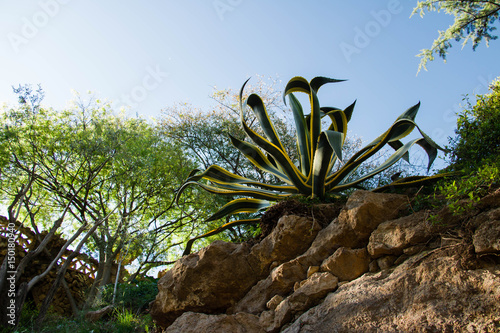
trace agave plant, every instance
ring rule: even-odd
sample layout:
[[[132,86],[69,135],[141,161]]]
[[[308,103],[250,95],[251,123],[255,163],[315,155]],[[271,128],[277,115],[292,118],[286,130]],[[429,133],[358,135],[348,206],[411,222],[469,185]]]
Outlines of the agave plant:
[[[388,130],[356,153],[347,161],[342,160],[342,149],[347,131],[347,125],[354,110],[355,102],[344,109],[329,107],[321,107],[317,95],[319,88],[327,83],[336,83],[344,80],[316,77],[309,82],[301,77],[294,77],[287,84],[283,96],[285,104],[287,95],[295,121],[298,159],[296,166],[285,149],[269,117],[262,99],[257,94],[251,94],[243,101],[243,92],[248,79],[240,90],[240,102],[241,124],[245,132],[253,143],[237,139],[230,135],[231,142],[254,166],[275,176],[276,184],[261,183],[232,173],[216,165],[212,165],[202,172],[197,169],[193,170],[177,193],[177,200],[187,186],[195,184],[212,193],[236,197],[207,219],[207,222],[217,220],[226,216],[239,213],[255,213],[270,206],[274,202],[295,195],[300,195],[322,199],[329,193],[338,193],[357,186],[362,182],[385,170],[401,159],[408,160],[408,151],[415,144],[420,145],[426,152],[429,158],[428,170],[436,158],[438,149],[443,150],[423,132],[414,121],[419,108],[420,103],[413,106],[400,115]],[[387,145],[396,151],[377,167],[365,174],[353,179],[352,175],[360,165]],[[215,234],[236,225],[257,222],[257,219],[243,219],[230,222],[208,233],[191,239],[188,243],[184,254],[188,254],[195,240]],[[433,178],[422,176],[415,176],[396,180],[386,187],[398,187],[412,185]],[[249,109],[253,110],[261,128],[261,134],[250,128],[245,119],[245,112]],[[296,92],[308,94],[310,105],[310,113],[305,115],[299,100],[294,96]],[[422,137],[403,144],[400,140],[412,132],[416,127]],[[326,116],[331,122],[327,130],[322,130],[322,120]]]

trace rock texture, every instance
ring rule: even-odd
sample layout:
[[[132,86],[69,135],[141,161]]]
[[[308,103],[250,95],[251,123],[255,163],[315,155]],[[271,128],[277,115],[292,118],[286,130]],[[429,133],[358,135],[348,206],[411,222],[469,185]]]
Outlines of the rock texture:
[[[223,313],[240,299],[261,279],[268,274],[271,263],[277,264],[295,257],[305,251],[310,245],[321,228],[314,220],[295,216],[281,217],[274,231],[260,243],[252,247],[246,244],[235,244],[216,241],[200,251],[183,257],[160,279],[158,285],[159,293],[156,299],[151,305],[150,311],[152,315],[161,326],[166,327],[170,325],[185,312]]]
[[[495,192],[482,200],[461,229],[457,226],[460,219],[446,213],[447,227],[438,227],[427,221],[425,212],[403,216],[408,200],[406,196],[357,191],[352,195],[338,217],[323,229],[312,219],[295,216],[282,217],[271,234],[254,246],[216,242],[199,252],[183,257],[159,280],[159,294],[151,306],[151,313],[155,321],[169,332],[290,332],[500,332],[500,191]]]
[[[423,258],[424,254],[410,259],[393,270],[385,270],[372,275],[366,275],[341,287],[334,293],[329,294],[322,304],[309,310],[297,319],[283,332],[312,332],[319,333],[342,332],[498,332],[500,328],[500,265],[486,269],[467,271],[457,267],[457,260],[449,255]]]

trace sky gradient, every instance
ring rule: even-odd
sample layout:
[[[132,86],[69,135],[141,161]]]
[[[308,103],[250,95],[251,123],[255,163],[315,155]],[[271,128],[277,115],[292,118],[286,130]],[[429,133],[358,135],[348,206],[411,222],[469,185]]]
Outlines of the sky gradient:
[[[424,130],[440,144],[446,144],[455,127],[455,113],[459,111],[463,96],[487,92],[487,83],[500,75],[500,42],[493,41],[488,49],[483,43],[473,52],[470,43],[462,49],[460,43],[455,43],[445,64],[440,58],[428,64],[428,70],[417,74],[419,50],[430,46],[440,30],[446,30],[453,18],[442,13],[431,13],[422,18],[410,15],[416,1],[347,1],[245,0],[129,1],[26,0],[0,2],[0,102],[16,103],[11,86],[25,83],[40,84],[46,93],[44,105],[62,109],[72,97],[72,91],[84,93],[90,90],[102,98],[112,100],[117,107],[128,104],[131,116],[137,114],[147,117],[159,117],[162,109],[177,102],[188,102],[200,107],[209,108],[214,87],[238,89],[247,78],[258,75],[282,79],[281,89],[292,76],[314,77],[325,76],[349,81],[323,87],[319,94],[321,105],[345,107],[357,99],[357,104],[350,126],[351,132],[370,141],[387,129],[400,113],[420,101],[421,105],[417,120]]]

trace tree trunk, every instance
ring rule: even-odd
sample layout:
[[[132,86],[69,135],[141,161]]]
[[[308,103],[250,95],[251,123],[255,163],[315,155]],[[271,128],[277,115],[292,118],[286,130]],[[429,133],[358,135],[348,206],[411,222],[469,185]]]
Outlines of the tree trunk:
[[[48,308],[51,303],[56,292],[64,278],[66,272],[73,259],[78,255],[81,249],[89,237],[93,234],[97,227],[101,223],[96,223],[85,235],[71,254],[71,255],[67,257],[65,262],[60,268],[58,272],[55,280],[41,306],[37,320],[36,318],[37,327],[40,327],[43,321]]]
[[[66,281],[67,280],[63,278],[62,283],[64,289],[71,306],[73,316],[76,317],[78,314],[78,307],[69,287]]]

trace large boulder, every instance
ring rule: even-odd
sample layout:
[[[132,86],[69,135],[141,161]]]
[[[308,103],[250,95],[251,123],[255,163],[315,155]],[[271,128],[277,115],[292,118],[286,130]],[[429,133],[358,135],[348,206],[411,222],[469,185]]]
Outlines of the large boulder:
[[[237,300],[242,297],[255,282],[256,278],[252,268],[245,258],[250,252],[250,246],[245,244],[235,244],[216,241],[198,252],[183,257],[159,280],[158,285],[159,292],[155,300],[151,305],[151,315],[162,327],[167,327],[178,317],[183,313],[188,311],[210,313],[222,313]]]
[[[158,282],[159,293],[150,306],[151,315],[160,326],[167,327],[185,312],[197,312],[218,314],[225,313],[227,309],[235,305],[257,282],[268,274],[271,263],[279,264],[287,261],[303,253],[310,245],[321,228],[313,219],[294,216],[281,217],[272,233],[261,242],[253,247],[247,244],[236,244],[216,241],[198,252],[182,257]]]
[[[330,292],[336,289],[338,285],[338,278],[327,272],[317,272],[310,276],[301,287],[280,303],[275,309],[274,320],[270,325],[266,327],[266,331],[275,331],[291,320],[295,314],[308,309],[317,304]]]
[[[321,229],[321,227],[314,219],[292,215],[288,215],[280,218],[276,226],[271,233],[259,243],[252,247],[248,260],[256,272],[258,276],[267,275],[270,264],[274,262],[280,264],[294,258],[307,250]]]
[[[230,310],[230,313],[245,312],[255,314],[257,314],[265,310],[268,300],[277,295],[281,296],[285,296],[292,290],[295,283],[305,279],[306,277],[306,272],[301,264],[296,259],[284,263],[272,270],[271,274],[267,278],[260,281],[237,303],[235,307]]]
[[[382,222],[396,218],[402,210],[406,209],[408,205],[408,197],[404,195],[375,193],[368,191],[355,191],[349,198],[345,207],[339,215],[340,224],[346,223],[357,235],[360,240],[367,240],[374,229]]]
[[[473,243],[476,253],[481,254],[497,252],[500,252],[500,208],[493,212],[497,214],[490,214],[495,216],[491,216],[492,219],[487,221],[478,228],[475,232],[473,236]]]
[[[371,256],[375,258],[385,255],[398,255],[402,254],[404,249],[417,244],[425,243],[431,238],[436,235],[437,227],[426,221],[426,212],[421,211],[417,213],[397,219],[384,222],[379,225],[375,231],[371,234],[367,248]]]

